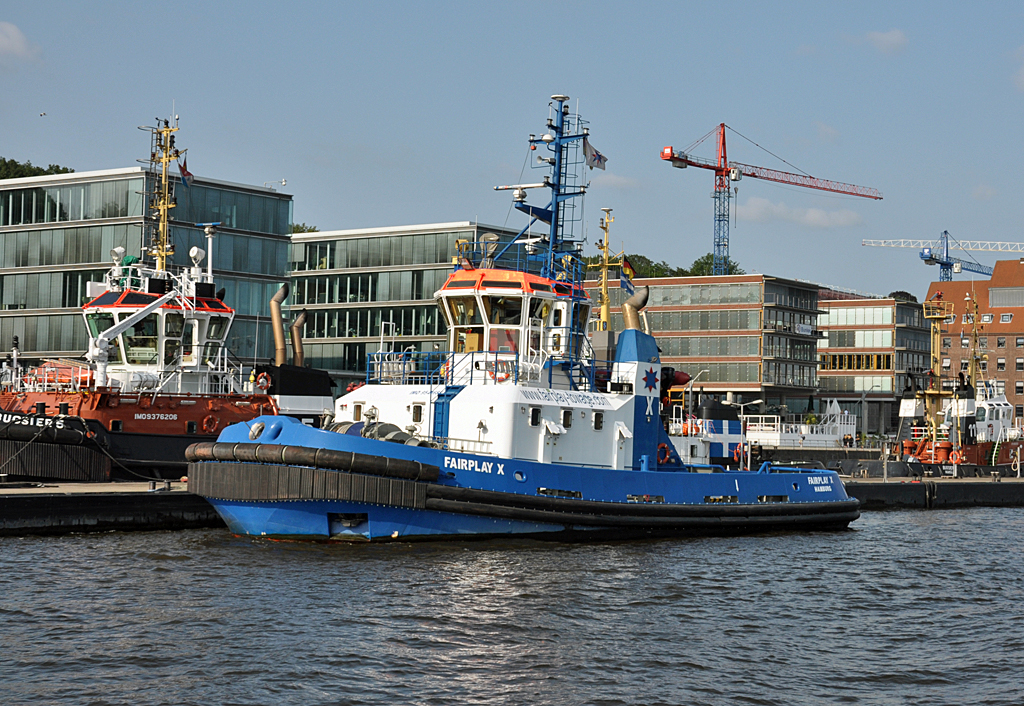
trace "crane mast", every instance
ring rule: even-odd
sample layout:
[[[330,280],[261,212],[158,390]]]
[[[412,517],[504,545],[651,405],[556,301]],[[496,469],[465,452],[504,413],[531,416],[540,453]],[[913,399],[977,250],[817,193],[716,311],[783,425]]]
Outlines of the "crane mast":
[[[952,281],[952,275],[965,271],[991,276],[993,272],[993,267],[952,256],[949,250],[956,249],[968,251],[1024,252],[1024,243],[985,241],[958,241],[944,230],[936,241],[902,239],[888,240],[862,240],[863,246],[910,248],[921,248],[919,255],[922,261],[929,265],[938,265],[940,269],[939,281]]]
[[[817,178],[810,176],[728,161],[725,135],[726,123],[718,125],[717,158],[714,162],[675,150],[670,146],[663,148],[660,157],[679,169],[691,166],[715,171],[715,188],[712,195],[715,202],[713,274],[719,275],[728,274],[730,201],[734,194],[731,185],[731,181],[738,181],[744,176],[791,185],[880,200],[883,196],[876,189]]]

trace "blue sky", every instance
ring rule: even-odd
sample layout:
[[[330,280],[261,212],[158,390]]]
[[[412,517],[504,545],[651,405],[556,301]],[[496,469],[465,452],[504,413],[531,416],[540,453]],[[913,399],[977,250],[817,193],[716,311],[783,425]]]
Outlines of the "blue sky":
[[[135,2],[8,3],[0,13],[0,156],[85,170],[133,166],[148,150],[147,135],[134,129],[176,111],[182,117],[178,145],[189,148],[189,169],[200,176],[257,184],[284,179],[295,200],[295,218],[325,230],[464,220],[516,227],[523,218],[509,211],[509,195],[491,188],[520,179],[528,133],[542,133],[550,95],[566,93],[590,123],[592,143],[609,158],[607,172],[594,171],[585,206],[587,233],[596,241],[601,207],[614,208],[613,237],[631,251],[683,266],[712,249],[712,172],[673,169],[658,157],[662,146],[684,147],[724,122],[808,174],[880,189],[881,202],[746,179],[740,182],[730,254],[744,269],[883,294],[902,288],[921,296],[938,271],[921,263],[915,251],[861,247],[863,238],[935,239],[943,229],[962,239],[1024,242],[1024,176],[1013,167],[1024,147],[1024,3],[890,3],[340,2]],[[791,171],[789,166],[731,134],[728,155],[736,161]],[[975,253],[977,260],[991,265],[992,253]],[[710,140],[697,155],[714,157]]]

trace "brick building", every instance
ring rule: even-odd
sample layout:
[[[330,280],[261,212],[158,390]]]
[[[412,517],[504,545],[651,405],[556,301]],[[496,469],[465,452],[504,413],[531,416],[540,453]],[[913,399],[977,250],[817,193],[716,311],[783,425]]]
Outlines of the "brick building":
[[[990,280],[970,281],[932,282],[928,292],[929,299],[941,291],[944,300],[953,303],[954,313],[943,324],[940,354],[942,385],[950,390],[961,371],[966,374],[972,337],[977,328],[979,354],[982,358],[978,377],[991,386],[992,393],[1005,395],[1014,408],[1015,420],[1024,420],[1024,260],[1007,260],[997,262]]]

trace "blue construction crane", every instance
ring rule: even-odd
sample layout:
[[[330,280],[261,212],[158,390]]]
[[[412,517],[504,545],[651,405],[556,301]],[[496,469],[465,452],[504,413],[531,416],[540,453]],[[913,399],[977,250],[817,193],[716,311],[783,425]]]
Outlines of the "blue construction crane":
[[[993,273],[993,268],[976,262],[953,257],[949,254],[951,248],[968,251],[1024,252],[1024,243],[1018,243],[983,241],[958,241],[952,238],[947,231],[943,231],[937,241],[909,240],[865,240],[861,243],[866,246],[921,248],[919,256],[927,264],[940,266],[940,281],[952,281],[952,275],[967,271],[989,276]]]

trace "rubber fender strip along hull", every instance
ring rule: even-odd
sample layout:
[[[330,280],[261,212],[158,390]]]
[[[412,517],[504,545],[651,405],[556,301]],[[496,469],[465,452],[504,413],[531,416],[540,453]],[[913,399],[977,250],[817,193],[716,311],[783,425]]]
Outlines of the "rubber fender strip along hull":
[[[626,515],[646,517],[671,517],[690,516],[694,517],[751,516],[787,516],[850,512],[859,512],[860,502],[856,499],[837,501],[797,503],[769,503],[754,505],[743,505],[727,503],[705,504],[656,504],[592,501],[552,497],[533,496],[430,484],[427,488],[427,498],[472,503],[490,506],[505,506],[536,509],[582,515]]]
[[[813,514],[792,515],[713,517],[701,516],[679,517],[662,517],[615,515],[591,515],[453,501],[430,498],[425,502],[427,510],[494,517],[559,525],[664,529],[694,529],[727,531],[732,529],[749,528],[767,529],[779,527],[800,528],[843,528],[859,517],[860,511],[820,512]]]
[[[194,462],[189,465],[188,486],[191,493],[208,498],[235,501],[258,502],[321,500],[347,501],[421,509],[425,509],[426,483],[408,480],[344,472],[336,470],[295,466],[228,462],[215,463]]]
[[[415,461],[329,449],[268,444],[201,442],[189,446],[186,450],[186,459],[190,462],[203,461],[242,462],[305,466],[420,481],[436,481],[440,475],[440,467]]]

